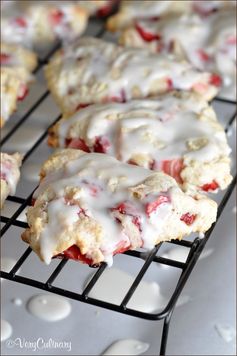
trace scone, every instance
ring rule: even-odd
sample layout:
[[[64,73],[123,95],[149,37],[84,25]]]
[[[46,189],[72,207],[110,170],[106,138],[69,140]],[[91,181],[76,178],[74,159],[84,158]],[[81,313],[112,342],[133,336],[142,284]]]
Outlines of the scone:
[[[120,40],[120,44],[130,47],[147,48],[153,53],[174,54],[177,58],[188,60],[195,67],[203,71],[210,71],[221,75],[223,85],[221,94],[232,99],[236,99],[236,13],[231,9],[215,12],[212,16],[202,17],[196,14],[186,15],[179,17],[173,16],[165,19],[149,21],[150,20],[139,20],[132,26],[126,29],[121,33]]]
[[[11,11],[9,16],[3,14],[1,21],[1,37],[3,41],[10,43],[15,43],[20,44],[25,47],[34,48],[43,48],[53,43],[56,39],[63,40],[71,40],[82,34],[86,27],[89,15],[87,10],[72,1],[18,1],[16,5],[18,12]]]
[[[16,110],[17,102],[24,99],[28,92],[28,84],[34,79],[31,73],[37,65],[37,59],[34,53],[19,46],[1,43],[1,52],[0,56],[1,70],[1,111],[0,126],[3,126],[6,121],[8,120],[12,113]]]
[[[224,8],[232,8],[235,10],[236,5],[236,1],[228,1],[224,0],[220,1],[214,1],[204,0],[206,1],[188,0],[183,1],[177,0],[168,1],[166,0],[147,0],[143,1],[129,0],[123,0],[120,5],[119,12],[109,18],[107,22],[107,29],[114,32],[122,29],[134,23],[135,20],[142,19],[147,19],[154,20],[173,15],[176,17],[183,14],[197,13],[205,17],[206,17],[215,12]]]
[[[127,48],[95,38],[91,38],[83,37],[70,45],[66,49],[62,49],[55,53],[49,63],[45,68],[45,73],[49,88],[63,113],[71,113],[83,106],[95,103],[102,103],[114,101],[119,102],[124,102],[136,98],[144,98],[167,92],[173,89],[197,92],[208,100],[212,98],[217,94],[219,86],[221,82],[220,78],[208,72],[202,72],[196,69],[189,63],[183,60],[179,61],[171,56],[162,55],[150,53],[148,50]]]
[[[9,194],[14,196],[16,188],[16,187],[20,177],[20,169],[22,158],[20,154],[16,153],[11,155],[6,153],[1,153],[0,171],[1,181],[0,189],[1,195],[1,208],[2,208],[6,199]]]
[[[220,189],[225,189],[231,181],[229,154],[231,150],[227,143],[226,136],[224,130],[217,120],[214,110],[203,100],[197,95],[179,92],[170,94],[151,100],[136,100],[124,103],[96,104],[80,110],[73,115],[62,119],[50,129],[48,142],[51,147],[65,147],[81,149],[87,152],[96,152],[110,154],[123,162],[133,164],[157,171],[162,171],[172,176],[180,185],[182,189],[189,192],[197,190],[216,192]]]
[[[150,249],[160,242],[173,239],[181,239],[192,232],[205,233],[216,219],[217,203],[199,194],[192,197],[182,192],[173,178],[163,173],[155,173],[147,169],[122,163],[108,155],[96,153],[86,153],[80,150],[66,149],[54,154],[46,161],[41,170],[41,182],[34,195],[34,206],[29,208],[27,215],[29,227],[22,235],[23,240],[29,244],[42,260],[48,264],[53,257],[65,257],[79,260],[90,265],[97,265],[104,261],[111,266],[115,254],[130,249],[135,249],[139,247]]]

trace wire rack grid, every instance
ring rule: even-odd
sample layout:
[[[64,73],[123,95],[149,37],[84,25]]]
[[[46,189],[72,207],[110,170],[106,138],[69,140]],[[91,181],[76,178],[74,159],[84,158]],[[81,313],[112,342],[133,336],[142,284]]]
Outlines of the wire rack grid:
[[[143,264],[130,287],[127,291],[120,305],[114,304],[90,297],[89,294],[107,267],[103,262],[96,271],[90,281],[81,293],[76,292],[58,287],[54,285],[56,279],[62,271],[66,264],[70,262],[65,258],[59,261],[56,267],[46,281],[42,282],[36,279],[26,277],[16,274],[32,252],[29,246],[24,252],[13,267],[10,272],[1,271],[1,277],[3,278],[30,286],[89,304],[132,316],[149,320],[164,320],[160,346],[160,355],[165,355],[171,317],[176,303],[181,293],[183,288],[208,240],[212,234],[215,228],[216,222],[202,239],[198,237],[192,240],[173,241],[165,243],[186,247],[189,251],[187,259],[185,263],[180,261],[159,256],[159,251],[163,243],[158,245],[144,257],[144,253],[140,251],[128,251],[123,254],[144,260]],[[181,273],[173,292],[165,308],[160,313],[147,313],[136,309],[132,309],[127,306],[129,302],[143,278],[152,263],[157,263],[180,269]],[[22,229],[27,228],[27,223],[19,219],[20,214],[31,204],[33,191],[29,196],[25,198],[18,196],[9,196],[6,200],[19,204],[19,208],[9,217],[5,216],[1,216],[1,221],[3,224],[1,231],[1,237],[3,237],[12,225]],[[45,90],[27,110],[24,114],[8,132],[4,136],[1,140],[1,145],[4,151],[4,145],[16,134],[18,130],[31,116],[38,107],[46,100],[49,95],[49,91]],[[29,150],[25,154],[23,160],[23,164],[35,151],[43,142],[47,135],[48,128],[61,118],[58,114],[52,121],[48,127],[37,139]],[[228,119],[225,126],[226,133],[231,129],[236,117],[236,102],[229,100],[218,98],[213,101],[233,107],[233,112]],[[236,173],[235,171],[233,181],[225,192],[219,205],[217,220],[218,221],[233,191],[236,184]],[[102,22],[94,19],[90,22],[96,29],[92,36],[106,38],[107,35]],[[35,71],[36,75],[48,61],[54,52],[60,47],[57,43],[40,61]]]

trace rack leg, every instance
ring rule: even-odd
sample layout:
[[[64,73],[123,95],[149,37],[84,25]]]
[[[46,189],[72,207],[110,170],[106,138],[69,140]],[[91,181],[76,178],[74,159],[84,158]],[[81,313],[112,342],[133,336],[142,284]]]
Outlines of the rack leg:
[[[162,356],[166,355],[166,349],[168,336],[170,323],[171,318],[173,310],[171,310],[164,320],[162,335],[161,340],[160,352],[160,356],[162,355]]]

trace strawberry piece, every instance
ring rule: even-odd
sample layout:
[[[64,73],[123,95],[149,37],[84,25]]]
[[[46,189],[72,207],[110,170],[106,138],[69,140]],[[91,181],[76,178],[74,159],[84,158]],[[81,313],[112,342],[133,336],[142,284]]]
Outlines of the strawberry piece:
[[[160,34],[154,34],[149,32],[145,29],[141,27],[137,22],[135,25],[135,27],[136,29],[139,34],[143,39],[143,40],[147,42],[151,42],[156,40],[160,40],[161,38]]]
[[[205,184],[202,186],[201,187],[202,190],[207,192],[210,191],[214,191],[219,188],[219,185],[214,179],[211,183]]]
[[[20,88],[19,89],[19,93],[17,99],[20,101],[24,100],[24,99],[27,95],[29,91],[28,87],[24,84],[21,84]]]
[[[120,96],[114,96],[110,97],[107,101],[111,102],[112,100],[112,102],[125,103],[127,101],[126,96],[126,94],[124,90],[122,89],[120,93]]]
[[[96,136],[95,142],[93,148],[94,152],[101,153],[106,153],[108,150],[110,146],[110,142],[109,141],[106,137],[102,136],[98,136],[97,138]]]
[[[6,180],[6,174],[2,172],[0,172],[0,179],[2,180]]]
[[[184,214],[183,214],[180,219],[182,221],[188,225],[194,224],[193,223],[195,220],[197,215],[188,213]]]
[[[173,159],[171,160],[165,160],[161,162],[161,167],[160,169],[165,173],[173,177],[177,182],[182,184],[182,179],[180,175],[184,167],[182,159]]]
[[[169,78],[166,79],[167,86],[169,91],[173,89],[173,83],[171,79]]]
[[[203,49],[199,49],[197,52],[200,58],[203,62],[207,62],[210,61],[210,57]]]
[[[141,233],[142,230],[141,225],[141,221],[140,217],[132,204],[128,202],[122,202],[124,203],[120,203],[117,207],[109,209],[112,211],[110,212],[119,212],[120,214],[127,215],[132,217],[132,223],[138,228]],[[116,219],[119,223],[120,221],[118,217],[117,216]]]
[[[61,25],[59,24],[62,22],[64,15],[64,14],[61,10],[57,9],[53,9],[55,10],[51,11],[50,16],[50,20],[53,26]]]
[[[65,146],[69,148],[79,149],[81,150],[89,153],[90,151],[89,147],[88,147],[83,139],[79,138],[74,138],[76,139],[66,139],[65,142]]]
[[[14,23],[19,27],[25,28],[27,27],[27,23],[25,19],[22,17],[17,17],[14,19]]]
[[[91,104],[79,104],[76,109],[77,112],[79,110],[85,108]]]
[[[113,253],[113,255],[115,255],[119,253],[122,253],[128,250],[131,247],[124,241],[120,241],[117,246],[116,250]]]
[[[73,245],[66,250],[59,254],[53,257],[57,257],[62,258],[64,257],[68,259],[78,260],[85,264],[88,264],[89,266],[93,266],[92,261],[92,260],[81,253],[79,248],[77,245]]]
[[[220,76],[216,74],[212,74],[210,77],[209,83],[217,87],[220,87],[222,84],[222,80]]]
[[[110,2],[106,5],[97,10],[96,15],[98,17],[105,17],[109,15],[110,15],[111,12],[113,7],[112,1]]]
[[[11,58],[11,57],[10,55],[5,53],[1,53],[0,56],[0,61],[1,65],[3,65],[8,64]]]
[[[145,209],[146,213],[148,216],[148,217],[154,212],[155,212],[160,205],[166,203],[170,203],[170,198],[166,196],[161,195],[159,196],[158,196],[156,200],[152,202],[146,204]]]
[[[236,36],[232,35],[234,36],[229,36],[226,41],[226,43],[232,45],[236,45],[237,40]]]

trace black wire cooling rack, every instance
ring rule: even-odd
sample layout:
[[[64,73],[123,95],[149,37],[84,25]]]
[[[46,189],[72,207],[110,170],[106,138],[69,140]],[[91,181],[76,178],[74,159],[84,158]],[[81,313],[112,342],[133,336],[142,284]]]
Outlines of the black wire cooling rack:
[[[32,252],[31,248],[28,247],[13,267],[10,272],[1,271],[1,277],[13,281],[34,287],[69,298],[124,314],[149,320],[164,320],[161,338],[160,355],[165,355],[167,341],[171,317],[176,303],[186,282],[190,275],[200,255],[212,233],[233,191],[236,184],[236,171],[234,179],[226,191],[219,205],[217,219],[217,221],[205,235],[202,239],[198,237],[191,241],[186,240],[166,242],[158,245],[144,257],[144,253],[137,251],[129,251],[125,252],[126,255],[138,258],[144,260],[142,267],[136,276],[120,305],[117,305],[89,297],[89,294],[107,267],[104,263],[97,269],[89,283],[81,293],[74,292],[54,286],[55,281],[66,264],[70,262],[66,259],[59,260],[58,264],[48,279],[44,282],[22,276],[16,274]],[[152,263],[157,263],[180,269],[181,273],[173,292],[166,307],[160,313],[148,313],[126,307],[136,290],[144,275]],[[33,192],[25,199],[18,196],[9,196],[6,200],[20,204],[20,206],[11,217],[1,216],[1,222],[4,224],[1,230],[1,236],[2,238],[11,226],[15,226],[25,230],[28,224],[18,219],[19,216],[27,206],[31,204]],[[159,250],[163,244],[172,244],[187,247],[189,251],[187,259],[185,263],[175,260],[166,258],[159,256]],[[32,114],[49,95],[49,91],[46,90],[27,111],[1,140],[1,147],[13,136],[25,121],[29,119]],[[46,129],[29,150],[24,154],[23,163],[27,160],[43,141],[47,135],[48,129]],[[35,70],[35,75],[46,64],[52,55],[59,47],[58,43],[43,59],[39,60],[39,64]],[[97,20],[93,20],[96,24],[97,32],[92,34],[96,37],[106,37],[103,23]],[[219,98],[215,98],[214,101],[233,106],[233,112],[236,108],[236,102],[229,100]],[[226,124],[225,131],[228,132],[233,124],[236,117],[236,111],[231,116]],[[49,126],[50,128],[61,116],[57,116]]]

